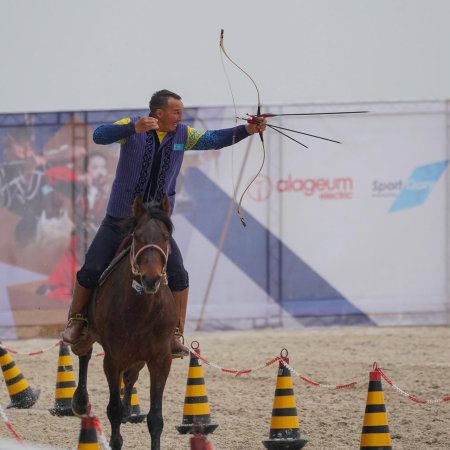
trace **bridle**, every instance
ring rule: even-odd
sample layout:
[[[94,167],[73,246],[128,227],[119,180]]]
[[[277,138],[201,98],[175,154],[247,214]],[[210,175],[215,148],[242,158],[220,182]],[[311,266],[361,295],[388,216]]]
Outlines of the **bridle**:
[[[161,275],[160,275],[162,283],[167,285],[168,283],[166,270],[169,250],[169,245],[167,249],[167,254],[161,247],[155,244],[148,244],[141,247],[135,254],[135,241],[133,236],[130,252],[130,262],[131,268],[133,275],[142,277],[142,273],[137,262],[138,256],[145,250],[150,249],[154,249],[158,251],[162,255],[163,259],[163,269]]]

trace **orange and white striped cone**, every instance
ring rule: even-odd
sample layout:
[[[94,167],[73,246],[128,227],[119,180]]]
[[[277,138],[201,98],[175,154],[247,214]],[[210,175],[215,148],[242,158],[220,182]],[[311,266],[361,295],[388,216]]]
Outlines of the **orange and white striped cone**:
[[[136,386],[133,386],[132,390],[131,399],[131,414],[125,420],[130,423],[134,423],[134,424],[143,422],[147,415],[148,414],[142,414],[141,412]],[[121,380],[120,394],[121,400],[124,396],[124,387],[125,389],[124,383],[122,378]]]
[[[219,425],[211,422],[211,418],[202,365],[200,359],[191,352],[186,389],[182,423],[181,425],[176,427],[180,434],[193,433],[193,427],[201,427],[205,435],[213,432]],[[198,342],[194,341],[190,346],[195,350],[197,354],[201,354]]]
[[[362,431],[360,445],[360,450],[392,450],[387,414],[381,380],[381,375],[377,368],[374,363],[374,370],[369,373],[369,383],[367,400]]]
[[[61,341],[60,346],[56,379],[55,400],[54,407],[48,410],[52,415],[59,416],[72,416],[74,415],[71,404],[76,387],[75,375],[73,369],[70,351],[69,347]]]
[[[40,389],[34,389],[30,387],[27,381],[10,355],[3,347],[0,347],[0,363],[7,388],[11,401],[7,408],[27,409],[32,407],[38,399],[40,394]]]
[[[262,441],[263,445],[269,450],[297,450],[302,449],[308,441],[300,436],[299,422],[294,394],[291,374],[289,369],[279,360],[279,365],[273,406],[271,424],[270,428],[269,439]],[[288,352],[284,348],[281,353],[281,359],[289,365]]]
[[[77,450],[100,450],[100,448],[97,435],[97,431],[95,425],[96,417],[88,415],[82,417],[81,427],[79,437],[78,445]]]

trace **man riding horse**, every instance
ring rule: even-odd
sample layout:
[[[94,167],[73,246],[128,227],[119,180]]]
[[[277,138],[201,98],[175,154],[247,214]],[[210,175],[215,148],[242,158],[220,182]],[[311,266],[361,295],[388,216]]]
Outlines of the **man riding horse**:
[[[88,326],[86,315],[92,291],[96,286],[101,275],[112,260],[125,235],[121,224],[124,217],[130,217],[134,198],[138,194],[147,202],[152,200],[161,201],[164,194],[168,194],[172,213],[175,203],[175,184],[183,161],[184,151],[218,149],[231,145],[251,135],[265,130],[265,120],[227,129],[199,131],[182,123],[184,106],[179,95],[164,89],[154,93],[149,102],[150,112],[149,117],[128,117],[111,124],[100,125],[94,132],[93,137],[94,143],[107,145],[116,142],[121,144],[120,155],[105,216],[86,254],[84,265],[77,272],[69,314],[68,322],[62,334],[63,341],[69,344],[77,344],[82,340]],[[182,342],[188,297],[189,279],[184,266],[182,256],[175,240],[170,237],[170,252],[167,264],[168,283],[176,303],[178,314],[178,326],[174,331],[174,337],[172,345],[172,357],[179,357],[190,354]]]

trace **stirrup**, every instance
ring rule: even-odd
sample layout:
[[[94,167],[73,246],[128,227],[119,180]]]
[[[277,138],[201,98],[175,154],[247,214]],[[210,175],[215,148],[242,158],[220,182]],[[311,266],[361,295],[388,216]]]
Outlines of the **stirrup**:
[[[178,327],[175,329],[174,336],[174,341],[178,341],[178,343],[185,349],[181,349],[172,353],[172,358],[179,358],[183,359],[184,356],[189,356],[190,353],[188,348],[184,346],[185,340],[183,335],[180,331]]]
[[[185,341],[184,336],[180,331],[179,327],[175,328],[174,335],[175,337],[179,337],[182,344],[184,345]]]

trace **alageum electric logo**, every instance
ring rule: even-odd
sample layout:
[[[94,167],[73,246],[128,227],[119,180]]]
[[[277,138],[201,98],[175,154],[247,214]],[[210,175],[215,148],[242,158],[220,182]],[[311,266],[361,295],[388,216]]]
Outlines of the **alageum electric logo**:
[[[389,182],[376,180],[372,181],[372,196],[377,197],[396,196],[396,197],[389,210],[390,213],[395,212],[413,207],[422,205],[428,198],[437,182],[448,166],[449,160],[445,160],[439,162],[417,167],[413,171],[406,181],[398,180]]]
[[[317,197],[321,199],[332,199],[336,200],[345,199],[351,199],[353,195],[353,179],[349,177],[323,178],[297,178],[290,174],[286,177],[277,180],[273,180],[269,177],[265,175],[259,175],[254,184],[249,191],[249,196],[256,201],[263,201],[269,198],[274,190],[278,191],[281,195],[289,193],[296,194],[300,194],[306,197]]]

